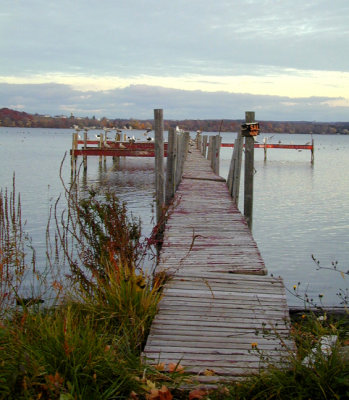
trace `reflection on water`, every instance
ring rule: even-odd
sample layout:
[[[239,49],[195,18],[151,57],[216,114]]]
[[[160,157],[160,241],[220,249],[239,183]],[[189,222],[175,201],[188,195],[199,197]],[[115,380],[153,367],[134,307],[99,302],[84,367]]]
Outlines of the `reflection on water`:
[[[330,267],[332,262],[338,260],[340,269],[348,270],[349,240],[349,205],[347,199],[349,193],[348,176],[349,161],[347,156],[349,148],[349,137],[339,136],[315,136],[315,165],[310,165],[310,151],[299,152],[294,150],[268,149],[268,162],[263,162],[263,150],[255,149],[254,206],[253,233],[269,272],[283,277],[288,288],[301,281],[301,287],[308,290],[309,295],[318,300],[318,293],[325,293],[324,301],[334,305],[338,303],[336,295],[339,287],[348,287],[348,281],[343,280],[340,274],[325,270],[318,271],[311,257],[313,253],[323,267]],[[276,135],[284,143],[291,142],[303,144],[310,139],[305,135]],[[224,158],[221,174],[226,176],[230,160],[227,153]],[[288,303],[294,303],[294,299],[290,294]],[[240,199],[240,209],[243,209],[243,199]]]
[[[332,261],[338,260],[340,267],[348,271],[349,239],[349,205],[348,200],[349,136],[315,136],[315,165],[310,165],[310,151],[268,149],[268,162],[263,161],[264,154],[262,149],[255,149],[255,175],[253,233],[269,272],[283,277],[288,288],[299,282],[315,299],[319,293],[324,293],[328,304],[337,304],[336,292],[339,287],[347,287],[348,283],[338,274],[328,270],[317,271],[311,255],[319,259],[322,266],[330,266]],[[22,214],[27,221],[26,229],[32,237],[38,256],[38,262],[45,266],[45,230],[50,207],[62,190],[59,178],[59,169],[64,153],[71,148],[71,130],[0,128],[0,147],[1,187],[11,187],[12,175],[16,171],[16,186],[22,197]],[[149,158],[121,158],[117,164],[110,159],[100,165],[97,157],[89,157],[87,174],[81,177],[82,188],[86,190],[95,185],[112,188],[120,199],[127,202],[129,211],[142,219],[143,232],[146,236],[150,234],[154,219],[154,160]],[[311,139],[306,135],[274,135],[273,142],[304,144]],[[232,148],[221,148],[221,175],[227,177]],[[65,182],[70,181],[70,163],[68,158],[62,168],[62,176]],[[223,133],[223,142],[234,142],[236,133]],[[243,195],[239,207],[243,209]],[[295,303],[290,294],[289,303]],[[141,136],[143,132],[136,132],[135,136]],[[257,139],[262,142],[263,134]]]
[[[104,162],[100,165],[94,160],[88,161],[87,182],[88,186],[98,185],[100,187],[106,187],[113,190],[121,201],[127,202],[127,209],[136,216],[142,217],[143,236],[149,236],[153,227],[154,213],[154,160],[150,158],[129,158],[121,157],[118,161],[107,160],[106,165]]]

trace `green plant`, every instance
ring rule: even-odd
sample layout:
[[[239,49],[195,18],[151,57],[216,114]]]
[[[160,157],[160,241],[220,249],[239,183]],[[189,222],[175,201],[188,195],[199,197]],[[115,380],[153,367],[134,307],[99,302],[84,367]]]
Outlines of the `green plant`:
[[[56,216],[57,234],[55,238],[54,260],[49,260],[52,269],[58,267],[67,274],[59,278],[53,273],[50,283],[60,296],[46,308],[37,306],[34,298],[20,300],[0,322],[0,399],[103,399],[128,398],[131,389],[143,394],[147,391],[139,377],[144,373],[140,354],[161,295],[161,280],[145,274],[141,266],[146,244],[140,243],[141,233],[140,222],[127,214],[126,206],[120,202],[114,194],[92,191],[82,196],[74,182],[66,193],[68,202],[66,212],[60,217]],[[22,277],[26,267],[23,250],[17,263],[7,263],[13,269],[14,277]],[[20,208],[16,209],[12,205],[12,214],[16,229],[21,226]],[[24,249],[24,235],[15,234],[16,249]],[[17,290],[12,281],[7,287],[10,294],[16,298]],[[5,255],[3,247],[3,240],[0,254]],[[2,216],[8,215],[3,211]]]
[[[106,273],[103,263],[110,260],[115,264],[120,263],[130,270],[141,269],[140,263],[144,252],[141,241],[141,224],[140,220],[127,213],[126,204],[119,201],[115,194],[108,189],[104,191],[91,189],[88,193],[79,191],[76,179],[68,188],[61,177],[65,193],[67,207],[61,215],[57,215],[57,205],[60,199],[56,202],[55,216],[57,237],[60,249],[56,248],[55,254],[62,256],[68,261],[70,272],[69,277],[71,281],[78,283],[82,290],[89,292],[95,289],[95,278],[106,279]]]
[[[31,312],[27,309],[15,314],[10,322],[1,327],[0,379],[0,398],[10,398],[14,399],[29,398],[56,399],[63,395],[71,395],[71,399],[98,399],[121,398],[138,386],[135,375],[140,367],[140,360],[130,354],[125,354],[118,344],[119,337],[114,335],[108,328],[108,324],[103,324],[93,316],[83,313],[73,304],[68,304],[63,307],[53,308],[44,312]]]
[[[141,242],[141,231],[140,220],[128,215],[126,205],[120,202],[113,192],[107,191],[102,193],[92,190],[82,195],[74,188],[68,188],[66,194],[68,208],[66,218],[56,219],[61,247],[65,258],[69,265],[69,272],[67,276],[72,285],[70,295],[79,303],[81,308],[102,318],[109,321],[114,330],[129,340],[129,345],[134,349],[140,349],[147,333],[152,319],[155,314],[160,295],[161,281],[145,274],[142,266],[142,262],[149,240],[145,239]],[[71,243],[66,239],[70,237]]]

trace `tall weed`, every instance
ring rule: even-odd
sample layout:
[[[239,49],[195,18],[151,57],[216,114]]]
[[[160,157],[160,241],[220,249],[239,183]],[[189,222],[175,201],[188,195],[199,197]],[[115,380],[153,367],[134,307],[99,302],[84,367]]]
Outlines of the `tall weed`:
[[[21,210],[21,204],[20,195],[16,196],[15,183],[15,175],[13,178],[12,193],[6,189],[0,191],[0,317],[4,316],[10,308],[14,306],[24,279],[26,272],[31,272],[35,273],[35,253],[32,248],[29,237],[25,233],[23,229]],[[28,250],[32,253],[28,262]]]
[[[134,378],[139,365],[136,358],[130,355],[126,356],[118,346],[118,337],[114,335],[91,316],[80,313],[73,305],[66,305],[56,309],[51,309],[45,312],[32,312],[27,309],[15,314],[11,322],[1,327],[0,345],[2,349],[0,356],[0,399],[21,399],[29,398],[52,399],[58,398],[75,399],[99,399],[122,398],[124,393],[128,393],[138,385]]]
[[[114,193],[107,191],[102,193],[92,190],[82,196],[72,187],[65,191],[68,205],[68,213],[65,219],[56,217],[58,235],[65,259],[69,265],[69,272],[67,276],[72,285],[72,289],[69,295],[87,312],[108,321],[113,330],[129,341],[129,345],[134,349],[140,350],[156,310],[160,295],[161,282],[144,272],[142,264],[150,240],[141,240],[141,228],[140,221],[127,213],[126,205],[120,201]],[[72,238],[70,244],[66,239],[68,235]]]
[[[20,204],[14,205],[15,194],[1,194],[1,238],[0,245],[2,282],[1,291],[2,298],[1,309],[6,305],[7,314],[1,313],[0,324],[0,399],[104,399],[127,398],[131,390],[142,391],[140,380],[135,379],[143,373],[140,354],[161,295],[161,281],[143,272],[142,263],[147,245],[142,242],[140,221],[128,215],[126,207],[112,192],[103,193],[92,191],[83,194],[79,192],[77,182],[73,183],[65,192],[67,203],[66,211],[58,215],[56,206],[55,218],[57,230],[53,244],[53,258],[49,258],[48,263],[52,269],[51,287],[60,295],[47,307],[43,307],[32,298],[19,300],[17,294],[27,268],[25,260],[25,237],[22,230]],[[65,275],[58,278],[56,270],[64,271]],[[13,301],[9,306],[10,297]],[[48,248],[48,258],[51,253]]]

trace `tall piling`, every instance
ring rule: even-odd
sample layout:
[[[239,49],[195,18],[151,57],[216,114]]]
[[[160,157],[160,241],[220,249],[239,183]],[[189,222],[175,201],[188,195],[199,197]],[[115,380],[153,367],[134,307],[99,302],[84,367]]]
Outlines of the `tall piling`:
[[[175,189],[176,181],[175,183],[176,169],[177,147],[176,133],[174,128],[170,128],[168,132],[168,139],[167,156],[166,173],[165,196],[165,205],[169,205],[175,193]]]
[[[154,109],[154,116],[155,148],[155,177],[156,199],[156,222],[159,223],[161,219],[163,211],[165,201],[164,192],[164,147],[163,132],[164,128],[163,117],[163,109]]]
[[[253,210],[253,189],[254,167],[254,145],[255,141],[253,136],[245,136],[245,166],[244,189],[244,215],[250,230],[252,230]],[[250,123],[255,122],[255,112],[247,111],[245,114],[245,122]]]

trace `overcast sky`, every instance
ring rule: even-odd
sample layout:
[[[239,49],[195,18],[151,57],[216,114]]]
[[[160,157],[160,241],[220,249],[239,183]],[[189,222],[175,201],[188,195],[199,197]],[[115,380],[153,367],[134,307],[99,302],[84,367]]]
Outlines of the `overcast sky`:
[[[165,119],[204,118],[243,118],[245,110],[256,110],[256,119],[267,120],[349,121],[349,0],[69,0],[0,0],[0,108],[7,107],[28,112],[55,115],[59,114],[119,118],[153,118],[153,108],[163,108]]]

